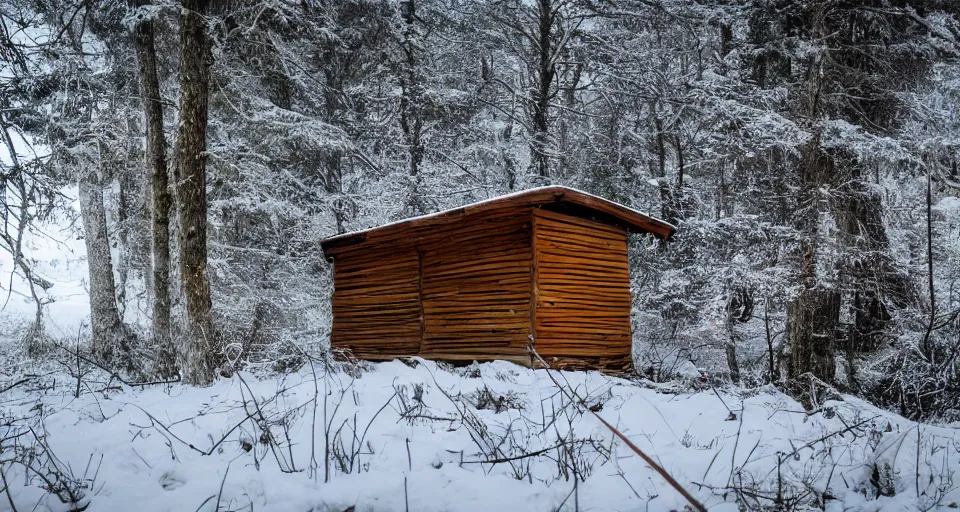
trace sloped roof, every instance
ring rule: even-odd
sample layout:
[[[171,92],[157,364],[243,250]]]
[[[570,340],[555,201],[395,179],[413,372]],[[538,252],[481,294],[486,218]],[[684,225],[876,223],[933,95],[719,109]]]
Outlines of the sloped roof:
[[[677,228],[673,225],[642,212],[579,190],[560,186],[548,186],[530,189],[443,211],[402,220],[369,229],[334,236],[320,241],[321,247],[325,253],[331,249],[348,246],[411,228],[437,227],[452,223],[474,214],[500,209],[529,207],[560,206],[573,206],[583,211],[595,214],[603,222],[618,225],[634,233],[650,233],[660,238],[669,238]]]

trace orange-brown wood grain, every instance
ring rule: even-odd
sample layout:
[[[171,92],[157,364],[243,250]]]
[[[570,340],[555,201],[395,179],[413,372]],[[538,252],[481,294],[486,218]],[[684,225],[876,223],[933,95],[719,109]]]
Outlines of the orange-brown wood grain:
[[[526,198],[512,198],[500,204],[469,206],[436,216],[371,230],[355,237],[341,237],[323,245],[325,253],[334,259],[334,279],[332,347],[350,350],[358,358],[380,360],[413,355],[455,361],[503,359],[530,365],[526,347],[532,336],[539,353],[558,368],[593,368],[620,371],[631,365],[630,295],[626,232],[621,221],[633,230],[649,229],[660,236],[668,236],[672,227],[590,196],[570,198],[568,189],[540,189]],[[618,221],[611,224],[547,208],[575,198],[576,207],[589,207]]]
[[[537,333],[537,350],[545,357],[565,360],[568,367],[590,366],[603,367],[606,361],[613,361],[619,370],[629,364],[632,341],[629,316],[631,300],[626,245],[626,233],[610,226],[549,211],[535,210],[534,215],[535,264],[538,270],[538,296],[534,327]]]

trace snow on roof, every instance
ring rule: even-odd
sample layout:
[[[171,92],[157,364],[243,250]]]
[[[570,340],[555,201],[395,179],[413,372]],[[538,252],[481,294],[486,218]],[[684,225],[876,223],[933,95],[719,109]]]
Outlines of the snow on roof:
[[[343,240],[355,237],[360,237],[369,233],[400,225],[446,216],[464,208],[481,209],[496,203],[507,202],[511,200],[526,196],[535,196],[539,193],[552,192],[557,197],[556,201],[560,202],[581,203],[576,199],[585,198],[606,204],[634,215],[644,217],[673,231],[677,229],[675,225],[651,216],[647,213],[603,198],[578,189],[562,186],[543,186],[519,191],[456,207],[428,214],[402,219],[378,226],[332,236],[321,241],[323,246]],[[539,201],[547,204],[550,201]],[[532,200],[532,204],[538,202]],[[624,220],[622,216],[617,216]]]

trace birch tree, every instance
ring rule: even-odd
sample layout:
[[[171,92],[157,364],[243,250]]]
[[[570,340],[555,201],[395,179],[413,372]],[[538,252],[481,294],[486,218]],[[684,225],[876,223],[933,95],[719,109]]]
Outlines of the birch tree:
[[[61,93],[48,98],[51,113],[46,128],[46,139],[52,150],[51,165],[74,176],[78,186],[78,193],[87,257],[92,353],[106,364],[133,369],[137,366],[130,353],[133,335],[123,322],[118,303],[118,296],[103,189],[121,173],[123,158],[119,154],[125,134],[124,126],[125,98],[104,81],[105,77],[94,72],[97,58],[110,58],[102,53],[89,50],[101,48],[91,27],[96,27],[101,13],[84,4],[45,5],[44,18],[61,36],[48,44],[54,56],[50,63],[55,82],[62,87]]]

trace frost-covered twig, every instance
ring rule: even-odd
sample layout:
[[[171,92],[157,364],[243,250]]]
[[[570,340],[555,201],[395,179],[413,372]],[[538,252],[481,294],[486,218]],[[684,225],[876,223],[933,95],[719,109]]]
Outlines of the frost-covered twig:
[[[588,411],[610,430],[662,477],[699,512],[706,512],[706,508],[677,482],[673,477],[621,432],[601,417],[598,413],[587,407],[582,408]],[[548,377],[575,403],[582,406],[584,401],[575,395],[575,391],[562,386],[552,374],[550,365],[544,360],[530,342],[527,347],[528,352],[543,365]]]
[[[19,512],[14,502],[6,476],[1,462],[0,464],[0,481],[3,485],[3,489],[6,496],[8,502],[11,508],[12,512]]]

